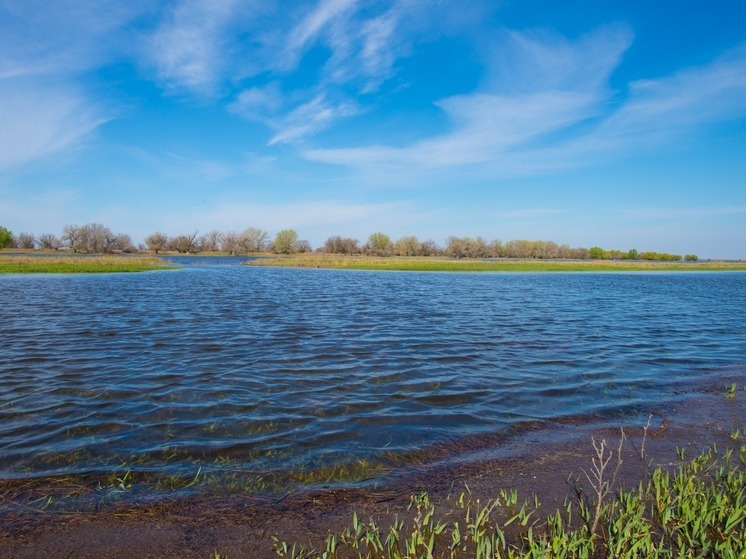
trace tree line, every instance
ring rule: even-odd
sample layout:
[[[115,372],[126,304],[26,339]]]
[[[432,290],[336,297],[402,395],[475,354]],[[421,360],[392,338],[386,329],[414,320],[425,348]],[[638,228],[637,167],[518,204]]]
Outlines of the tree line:
[[[125,253],[149,251],[158,254],[169,251],[184,254],[193,254],[203,252],[217,252],[238,255],[257,253],[287,254],[313,252],[313,248],[309,242],[300,238],[294,229],[283,229],[272,238],[268,232],[252,226],[240,232],[214,230],[201,234],[197,231],[171,236],[161,232],[155,232],[147,236],[142,244],[135,246],[129,235],[121,233],[116,234],[103,224],[91,223],[84,225],[65,225],[61,235],[21,233],[16,235],[0,225],[0,248],[67,250],[76,253]],[[415,236],[404,236],[396,240],[381,232],[374,232],[364,243],[355,238],[336,235],[330,237],[315,251],[329,254],[387,256],[442,256],[454,258],[581,259],[673,261],[681,261],[682,255],[635,250],[607,250],[596,246],[589,248],[575,247],[550,241],[513,240],[505,242],[496,239],[488,241],[481,237],[448,237],[443,247],[430,239],[421,241]],[[697,255],[688,254],[683,257],[686,261],[698,261]]]

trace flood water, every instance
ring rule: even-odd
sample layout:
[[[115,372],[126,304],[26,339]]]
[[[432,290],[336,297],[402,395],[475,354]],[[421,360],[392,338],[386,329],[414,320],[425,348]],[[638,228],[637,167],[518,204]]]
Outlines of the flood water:
[[[0,479],[71,474],[101,474],[123,468],[166,476],[210,472],[311,472],[345,463],[406,467],[407,461],[467,436],[497,434],[521,422],[552,421],[568,416],[645,413],[650,405],[674,397],[688,381],[746,369],[746,273],[411,273],[253,268],[240,265],[241,259],[180,258],[184,269],[137,274],[0,276]]]

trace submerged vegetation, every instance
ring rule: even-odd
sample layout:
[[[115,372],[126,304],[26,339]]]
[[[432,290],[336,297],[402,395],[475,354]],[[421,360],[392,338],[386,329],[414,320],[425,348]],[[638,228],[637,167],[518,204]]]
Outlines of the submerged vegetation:
[[[573,480],[574,494],[566,499],[562,508],[552,512],[542,511],[538,496],[520,500],[516,491],[501,490],[496,497],[483,502],[472,495],[468,487],[455,502],[447,501],[439,511],[426,493],[412,496],[406,519],[361,519],[355,512],[349,525],[339,532],[329,533],[318,547],[289,543],[275,535],[275,550],[280,557],[288,559],[337,559],[354,557],[367,559],[500,558],[584,558],[603,557],[626,558],[740,558],[746,555],[746,444],[736,453],[730,450],[720,456],[715,448],[710,449],[672,472],[659,468],[652,471],[647,480],[630,489],[615,486],[616,471],[610,472],[615,454],[603,442],[593,445],[596,453],[590,472]],[[617,453],[617,470],[622,458]]]
[[[704,270],[714,271],[729,270],[746,270],[746,262],[672,262],[588,260],[520,260],[490,259],[457,259],[418,257],[381,257],[351,256],[320,254],[303,254],[269,258],[262,258],[249,262],[253,266],[268,266],[362,270],[423,271],[510,272],[571,272],[594,271],[681,271]]]
[[[0,256],[0,274],[5,273],[101,273],[124,272],[138,272],[154,270],[170,269],[175,267],[163,259],[152,257],[105,256],[76,257],[72,256],[47,257],[23,256],[12,256]]]

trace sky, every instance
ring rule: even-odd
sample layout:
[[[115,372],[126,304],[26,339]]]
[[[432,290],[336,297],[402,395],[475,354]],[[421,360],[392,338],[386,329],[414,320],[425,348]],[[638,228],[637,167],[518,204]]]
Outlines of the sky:
[[[317,248],[332,234],[364,240],[373,232],[445,242],[450,235],[501,239],[551,240],[573,246],[699,254],[700,258],[746,259],[746,3],[741,0],[572,1],[322,0],[272,2],[268,0],[0,0],[0,224],[15,232],[61,234],[64,224],[100,223],[139,242],[156,230],[170,235],[260,227],[271,234],[289,227]]]

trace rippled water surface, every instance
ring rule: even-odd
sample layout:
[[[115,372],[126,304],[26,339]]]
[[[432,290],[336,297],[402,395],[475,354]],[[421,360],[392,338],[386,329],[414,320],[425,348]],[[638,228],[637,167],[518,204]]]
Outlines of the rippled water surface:
[[[237,259],[182,259],[183,270],[137,274],[42,276],[0,276],[0,477],[11,478],[69,473],[106,472],[123,465],[166,474],[202,471],[296,471],[347,463],[402,463],[424,449],[468,435],[498,433],[519,422],[629,409],[667,398],[684,381],[728,369],[743,371],[746,365],[746,273],[529,274],[408,273],[254,268],[240,266]]]

